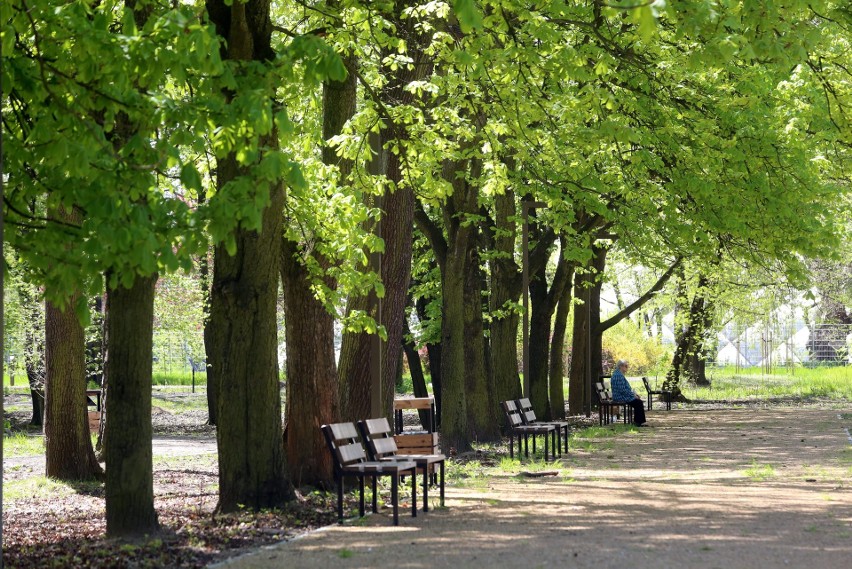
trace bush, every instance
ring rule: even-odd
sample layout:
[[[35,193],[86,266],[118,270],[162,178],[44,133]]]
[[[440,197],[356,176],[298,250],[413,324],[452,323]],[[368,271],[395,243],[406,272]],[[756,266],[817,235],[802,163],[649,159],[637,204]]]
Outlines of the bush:
[[[630,370],[632,375],[646,375],[664,368],[669,364],[672,356],[671,350],[666,347],[656,338],[650,337],[636,326],[631,320],[625,319],[605,332],[602,340],[604,354],[609,353],[614,360],[623,359],[630,363]],[[604,362],[604,372],[609,374],[615,361]],[[610,359],[605,356],[604,360]]]

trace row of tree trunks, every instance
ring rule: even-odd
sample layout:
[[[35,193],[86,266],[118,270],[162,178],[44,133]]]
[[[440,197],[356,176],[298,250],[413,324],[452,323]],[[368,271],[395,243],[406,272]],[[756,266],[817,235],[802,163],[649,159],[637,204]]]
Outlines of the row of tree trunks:
[[[326,446],[320,429],[321,424],[336,422],[340,415],[337,364],[335,358],[333,317],[313,293],[310,275],[302,257],[308,253],[307,244],[296,242],[284,237],[282,241],[281,272],[284,294],[287,393],[284,437],[289,479],[297,485],[309,484],[317,486],[330,487],[333,480],[333,464],[328,453],[318,451]],[[354,115],[356,103],[356,59],[351,56],[343,56],[348,75],[343,81],[326,81],[323,86],[323,139],[327,141],[341,133],[345,124]],[[327,144],[322,147],[323,164],[337,166],[341,183],[347,183],[352,167],[351,161],[337,157],[334,148]],[[323,269],[327,269],[330,263],[319,257],[318,262]]]
[[[547,260],[550,256],[551,246],[555,238],[538,240],[542,251],[535,251],[530,255],[531,265],[534,269],[530,284],[531,311],[529,340],[530,346],[530,398],[537,416],[549,420],[558,415],[564,415],[564,410],[554,409],[550,396],[556,385],[561,392],[563,379],[550,376],[551,332],[553,317],[564,289],[570,285],[573,270],[572,266],[561,254],[564,250],[564,239],[560,247],[560,255],[554,277],[549,288],[546,280],[545,271]],[[532,260],[541,254],[544,258],[544,262]],[[562,399],[564,408],[564,395],[556,399]]]

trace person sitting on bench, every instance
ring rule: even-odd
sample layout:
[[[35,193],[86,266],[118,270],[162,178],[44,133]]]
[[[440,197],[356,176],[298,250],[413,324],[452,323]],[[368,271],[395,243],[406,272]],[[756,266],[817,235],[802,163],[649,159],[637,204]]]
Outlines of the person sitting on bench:
[[[619,360],[616,365],[611,377],[612,400],[616,402],[627,403],[633,408],[634,425],[638,426],[647,426],[643,401],[631,388],[624,374],[625,374],[629,366],[628,362],[624,360]]]

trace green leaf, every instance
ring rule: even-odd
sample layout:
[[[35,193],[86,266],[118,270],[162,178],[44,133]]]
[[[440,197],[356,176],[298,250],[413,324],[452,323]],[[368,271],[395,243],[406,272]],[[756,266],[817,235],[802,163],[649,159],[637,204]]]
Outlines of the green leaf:
[[[185,188],[200,191],[202,188],[202,184],[201,177],[195,165],[191,163],[187,163],[181,168],[180,179]]]
[[[473,30],[481,27],[483,22],[483,18],[479,9],[474,0],[454,0],[453,5],[453,9],[456,14],[462,29],[466,34]]]

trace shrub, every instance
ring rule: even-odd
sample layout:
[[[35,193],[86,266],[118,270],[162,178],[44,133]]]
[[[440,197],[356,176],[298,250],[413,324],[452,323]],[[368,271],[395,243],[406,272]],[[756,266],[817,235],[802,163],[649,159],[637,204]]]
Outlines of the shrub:
[[[625,319],[605,332],[602,340],[604,355],[604,368],[605,373],[611,372],[615,360],[624,359],[630,363],[631,374],[640,375],[645,375],[658,370],[667,366],[671,359],[671,351],[660,342],[658,338],[650,337],[636,326],[631,320]],[[608,361],[607,353],[613,361]]]

